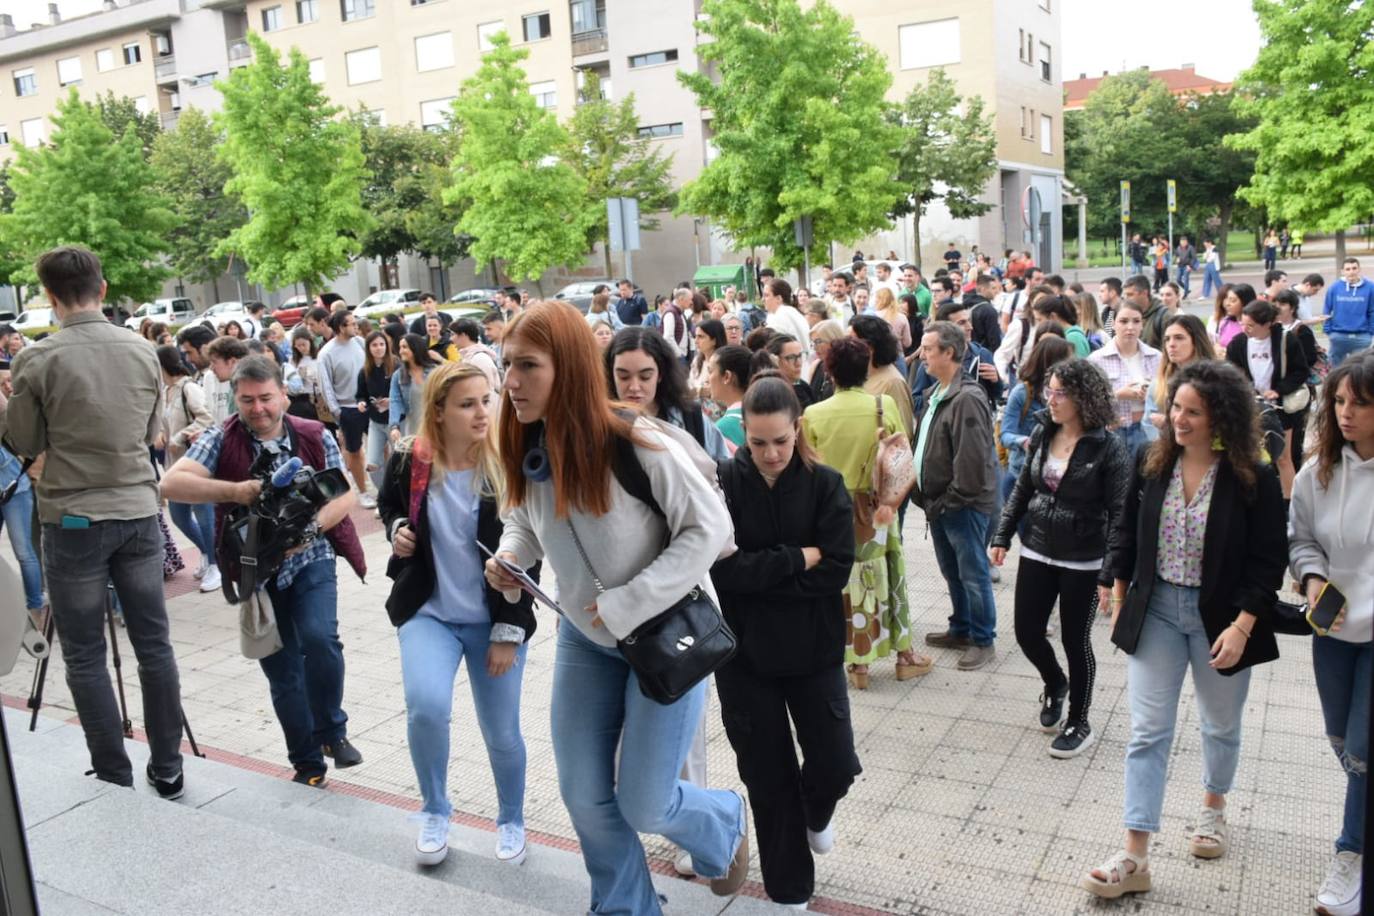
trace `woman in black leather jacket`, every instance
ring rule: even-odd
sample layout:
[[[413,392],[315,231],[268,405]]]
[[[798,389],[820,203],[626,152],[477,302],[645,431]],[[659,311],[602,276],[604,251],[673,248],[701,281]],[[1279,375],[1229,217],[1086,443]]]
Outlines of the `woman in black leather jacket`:
[[[1104,372],[1087,360],[1069,360],[1049,369],[1044,393],[1048,408],[1028,443],[1027,458],[1003,513],[989,552],[993,565],[1002,566],[1013,534],[1021,527],[1022,551],[1016,583],[1014,610],[1016,641],[1044,680],[1039,721],[1044,732],[1058,734],[1049,747],[1051,757],[1072,758],[1095,742],[1088,718],[1096,666],[1090,637],[1097,596],[1105,600],[1112,580],[1102,566],[1125,502],[1131,471],[1127,450],[1107,429],[1115,419],[1112,388]],[[1046,636],[1046,625],[1057,600],[1059,604],[1062,640],[1069,667],[1067,679]]]

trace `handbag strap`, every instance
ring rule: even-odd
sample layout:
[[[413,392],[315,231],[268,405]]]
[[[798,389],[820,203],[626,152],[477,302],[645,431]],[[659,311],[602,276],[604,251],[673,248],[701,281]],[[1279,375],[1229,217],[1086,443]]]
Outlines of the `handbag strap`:
[[[567,523],[576,547],[584,564],[587,568],[598,594],[604,593],[605,589],[602,582],[591,563],[589,558],[572,522],[571,517],[568,517]]]

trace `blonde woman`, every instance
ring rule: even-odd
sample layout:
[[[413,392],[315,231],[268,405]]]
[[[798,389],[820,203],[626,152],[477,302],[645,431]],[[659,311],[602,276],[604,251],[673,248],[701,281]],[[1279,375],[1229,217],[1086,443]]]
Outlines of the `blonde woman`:
[[[446,362],[431,373],[418,400],[421,414],[419,435],[402,439],[387,465],[377,504],[393,548],[386,573],[394,581],[387,603],[388,615],[398,630],[410,752],[423,802],[415,854],[421,865],[436,865],[446,857],[451,806],[446,791],[454,681],[461,662],[467,661],[467,676],[498,795],[496,858],[517,865],[526,857],[523,810],[527,756],[519,721],[521,685],[527,642],[537,626],[528,594],[511,603],[485,582],[482,556],[475,541],[495,551],[504,532],[499,512],[504,476],[495,443],[496,395],[483,371],[474,365]]]
[[[1088,339],[1092,350],[1098,350],[1105,342],[1107,337],[1101,320],[1099,307],[1095,296],[1088,292],[1082,292],[1075,295],[1071,299],[1078,317],[1078,324]]]
[[[911,350],[912,342],[911,327],[902,303],[896,298],[891,289],[880,286],[874,298],[874,310],[878,316],[887,321],[898,340],[901,354]]]

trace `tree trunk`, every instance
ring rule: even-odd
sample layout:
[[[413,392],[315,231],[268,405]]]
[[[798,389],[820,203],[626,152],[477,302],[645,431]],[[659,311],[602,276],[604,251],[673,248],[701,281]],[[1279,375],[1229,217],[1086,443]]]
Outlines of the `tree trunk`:
[[[612,268],[611,248],[608,234],[602,236],[605,276],[609,278],[613,277]]]
[[[1339,277],[1346,255],[1346,234],[1344,230],[1338,230],[1335,234],[1335,271]]]
[[[914,254],[912,262],[923,276],[921,252],[922,247],[921,240],[921,235],[919,223],[923,209],[919,199],[913,199],[914,208],[911,215],[913,230]]]
[[[218,288],[218,275],[214,275],[211,280],[212,288],[212,293],[216,303],[220,302],[220,296]]]
[[[1234,205],[1232,200],[1228,199],[1219,207],[1219,237],[1217,241],[1217,246],[1220,262],[1223,269],[1227,266],[1227,245]]]

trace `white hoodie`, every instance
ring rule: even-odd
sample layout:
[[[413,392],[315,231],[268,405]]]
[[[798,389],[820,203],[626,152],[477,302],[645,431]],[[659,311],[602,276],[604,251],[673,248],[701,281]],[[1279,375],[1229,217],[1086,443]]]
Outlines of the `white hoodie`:
[[[1374,639],[1374,523],[1374,459],[1362,461],[1352,446],[1346,445],[1328,487],[1322,487],[1317,479],[1318,461],[1309,459],[1298,473],[1294,483],[1289,520],[1290,570],[1297,581],[1310,574],[1320,576],[1335,585],[1347,598],[1346,619],[1336,638],[1353,643],[1365,643]]]

